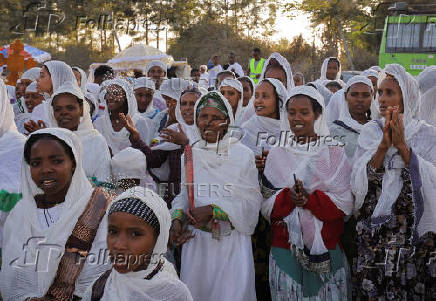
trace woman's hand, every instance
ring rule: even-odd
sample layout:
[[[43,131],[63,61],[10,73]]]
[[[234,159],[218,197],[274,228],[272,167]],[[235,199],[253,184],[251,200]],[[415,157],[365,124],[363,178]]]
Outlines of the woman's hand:
[[[262,153],[262,155],[257,155],[255,156],[255,160],[256,168],[257,168],[259,172],[263,172],[265,165],[266,160],[269,153],[269,150],[264,150]]]
[[[120,113],[119,115],[123,126],[127,129],[130,134],[131,138],[135,141],[137,141],[141,140],[141,136],[129,114],[125,115],[124,113]]]
[[[169,249],[180,246],[193,237],[192,232],[186,228],[183,227],[181,220],[177,219],[173,220],[169,235]]]
[[[161,130],[160,136],[164,139],[164,141],[170,142],[179,145],[184,146],[188,144],[189,144],[189,140],[183,130],[180,124],[178,124],[179,131],[176,131],[169,128],[165,128]]]
[[[210,204],[206,206],[196,207],[192,209],[190,209],[187,215],[189,222],[193,225],[197,227],[202,225],[206,225],[212,219],[213,215],[213,208]]]
[[[392,143],[395,148],[397,148],[402,158],[406,165],[409,165],[411,153],[411,151],[406,141],[405,134],[403,119],[403,114],[400,113],[398,107],[395,107],[392,114],[392,119],[390,123],[392,131]]]
[[[383,137],[380,143],[380,147],[383,149],[388,150],[392,143],[392,129],[391,124],[393,108],[392,107],[388,107],[386,111],[385,121],[385,125],[383,128]]]
[[[34,120],[29,120],[29,121],[24,123],[24,127],[29,133],[29,134],[36,131],[40,129],[47,128],[47,127],[44,121],[42,120],[38,120],[37,124]]]
[[[297,180],[293,187],[290,189],[291,199],[297,207],[304,207],[308,201],[309,194],[307,192],[304,188],[301,180],[297,179]]]

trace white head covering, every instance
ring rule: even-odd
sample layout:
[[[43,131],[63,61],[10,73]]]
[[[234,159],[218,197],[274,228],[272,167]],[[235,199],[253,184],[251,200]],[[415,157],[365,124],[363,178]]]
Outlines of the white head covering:
[[[367,77],[374,77],[378,78],[379,72],[373,69],[368,69],[364,71],[363,71],[361,75]]]
[[[436,232],[436,225],[435,221],[436,207],[434,203],[435,187],[433,182],[436,177],[436,158],[435,153],[436,129],[414,119],[417,113],[419,105],[419,89],[416,80],[401,66],[397,64],[386,65],[381,75],[381,81],[388,73],[398,81],[402,94],[404,109],[404,115],[403,119],[406,143],[412,150],[412,156],[409,165],[414,193],[415,213],[418,235],[420,236],[429,231]],[[355,210],[360,209],[364,201],[368,188],[367,165],[377,150],[383,135],[381,127],[385,123],[384,118],[377,122],[373,121],[366,124],[363,128],[358,140],[358,147],[354,156],[354,162],[351,184],[352,190],[355,196]],[[405,166],[404,162],[397,152],[396,148],[392,145],[386,153],[383,164],[385,171],[383,178],[382,191],[372,216],[372,223],[376,225],[386,221],[386,217],[391,214],[392,206],[396,201],[403,185],[401,171]],[[417,181],[422,181],[421,188],[416,187]],[[418,198],[421,193],[423,198]]]
[[[225,78],[221,83],[219,89],[222,87],[230,87],[236,89],[240,94],[240,96],[234,118],[235,118],[235,126],[240,126],[241,124],[241,119],[243,111],[243,87],[241,83],[241,82],[236,79],[232,78]]]
[[[44,63],[44,66],[46,66],[50,74],[51,79],[53,88],[53,93],[62,85],[66,82],[70,82],[75,83],[78,87],[77,81],[75,77],[71,67],[64,62],[60,61],[53,60]]]
[[[190,125],[187,124],[184,119],[181,112],[180,105],[180,101],[178,101],[176,106],[175,113],[176,119],[181,126],[183,130],[188,137],[190,141],[197,141],[199,137],[194,137],[193,134],[194,124]],[[184,91],[187,90],[194,88],[192,87],[197,87],[199,95],[198,94],[197,102],[203,94],[201,92],[198,88],[197,86],[193,86],[191,85],[184,89]],[[181,99],[182,95],[180,98]]]
[[[421,95],[421,103],[419,117],[420,120],[423,120],[430,124],[434,126],[436,126],[436,86],[432,88],[431,88]]]
[[[372,66],[368,69],[376,70],[375,71],[379,73],[383,70],[382,69],[380,66],[375,65],[376,66]]]
[[[419,74],[417,78],[421,94],[423,94],[433,87],[436,86],[436,65],[431,65],[433,66],[428,66]]]
[[[81,77],[81,83],[80,88],[84,94],[87,92],[87,78],[86,74],[84,70],[76,66],[76,67],[71,68],[76,70],[80,73]]]
[[[330,102],[331,99],[334,94],[325,86],[324,82],[330,82],[329,80],[323,81],[322,81],[316,80],[318,81],[310,82],[307,85],[311,84],[315,86],[316,90],[323,96],[325,106],[327,107]]]
[[[33,81],[37,81],[35,80],[39,77],[41,68],[37,67],[33,67],[25,71],[20,78],[21,79],[25,79]]]
[[[45,128],[32,133],[29,137],[40,134],[50,134],[65,142],[71,149],[75,158],[76,166],[57,222],[51,225],[48,229],[41,227],[37,211],[35,196],[44,193],[31,178],[30,167],[23,159],[21,178],[23,197],[11,212],[6,222],[3,253],[3,261],[0,285],[3,298],[10,300],[23,300],[29,297],[40,297],[46,293],[54,278],[57,271],[61,256],[48,256],[54,251],[63,254],[66,242],[90,198],[93,191],[92,187],[86,176],[82,166],[82,148],[78,137],[70,131],[62,128]],[[107,269],[107,265],[93,264],[91,268],[86,263],[82,273],[87,273],[85,283],[81,283],[81,287],[91,284],[101,272]],[[14,260],[15,264],[9,264]],[[96,252],[93,248],[91,252]],[[87,267],[92,269],[87,271]]]
[[[120,86],[125,92],[127,101],[128,113],[131,117],[141,135],[142,140],[148,144],[151,139],[152,132],[150,129],[147,120],[141,117],[138,113],[136,98],[134,97],[132,86],[127,81],[117,78],[115,79],[107,80],[102,83],[102,89],[99,95],[100,102],[105,104],[105,109],[104,114],[97,119],[94,124],[96,128],[105,138],[108,145],[111,149],[113,155],[130,145],[129,136],[130,135],[126,128],[123,127],[120,131],[116,132],[113,128],[105,98],[107,92],[107,88],[112,85]]]
[[[38,82],[34,81],[32,83],[28,85],[25,91],[25,93],[39,93],[37,89],[37,83]]]
[[[3,80],[0,79],[0,133],[0,137],[4,135],[5,133],[10,131],[18,133],[18,131],[14,121],[14,113],[9,99],[7,90]]]
[[[325,59],[324,60],[321,67],[321,75],[320,79],[323,80],[328,80],[326,75],[327,73],[328,64],[331,59],[336,59],[338,63],[339,67],[339,70],[336,76],[335,80],[340,80],[341,72],[341,65],[338,58],[336,57],[329,57]]]
[[[71,82],[67,82],[55,91],[52,98],[48,102],[48,106],[47,104],[49,115],[48,113],[50,127],[58,127],[57,121],[54,116],[53,105],[53,100],[57,95],[65,93],[71,94],[82,100],[83,110],[83,115],[80,119],[80,123],[79,123],[77,131],[74,132],[80,136],[88,134],[89,131],[94,131],[94,129],[90,115],[89,106],[82,93],[82,92],[78,86]]]
[[[160,232],[153,250],[154,257],[146,270],[121,274],[113,268],[110,275],[106,282],[104,293],[101,300],[106,301],[131,300],[145,300],[154,301],[163,300],[186,301],[192,301],[192,297],[186,286],[179,280],[172,264],[167,261],[163,255],[166,253],[169,236],[169,231],[171,224],[171,218],[165,202],[155,193],[148,189],[140,187],[135,187],[126,191],[117,197],[112,204],[116,203],[117,201],[129,198],[134,198],[139,200],[152,210],[159,222]],[[160,261],[164,266],[149,280],[143,279],[148,275],[156,268]],[[91,300],[91,291],[89,290],[87,294],[83,299],[85,301]]]
[[[318,136],[325,137],[329,135],[329,130],[327,126],[324,101],[322,95],[314,88],[310,86],[298,86],[294,87],[288,95],[288,98],[283,105],[281,112],[281,127],[282,131],[287,131],[293,135],[290,126],[288,118],[287,108],[287,104],[293,96],[300,95],[304,95],[309,97],[315,100],[319,103],[322,108],[322,112],[314,124],[314,131]]]
[[[162,95],[164,95],[169,97],[179,102],[182,91],[189,85],[189,81],[183,79],[177,78],[170,78],[172,79],[165,80],[160,87],[161,96]]]
[[[344,96],[344,98],[343,104],[340,108],[339,117],[338,121],[339,120],[343,122],[348,126],[359,132],[363,127],[364,125],[361,124],[352,118],[350,114],[349,109],[348,102]],[[359,75],[352,77],[347,83],[346,87],[345,88],[345,92],[348,92],[352,85],[356,84],[357,83],[362,83],[370,87],[372,93],[374,93],[372,83],[367,77]],[[372,97],[371,108],[373,105],[374,100]]]
[[[275,52],[270,55],[270,57],[265,61],[264,66],[260,77],[259,80],[260,81],[265,78],[265,74],[269,65],[271,60],[274,59],[278,62],[285,72],[286,76],[286,79],[287,83],[285,88],[287,89],[288,93],[289,93],[291,89],[295,87],[294,81],[293,80],[293,76],[291,67],[287,59],[283,57],[283,56],[276,52]]]
[[[142,179],[146,177],[147,173],[147,166],[145,154],[138,150],[131,147],[127,147],[116,154],[111,158],[112,173],[116,180],[127,179]]]
[[[260,116],[256,114],[252,116],[249,120],[242,125],[244,135],[241,142],[247,146],[256,154],[260,153],[259,148],[263,147],[266,149],[270,149],[273,145],[268,144],[266,140],[258,141],[260,137],[270,136],[274,135],[278,146],[281,132],[281,127],[280,114],[283,103],[288,99],[287,95],[287,91],[281,81],[271,78],[266,78],[259,82],[258,87],[263,82],[267,82],[272,85],[278,96],[278,119]]]
[[[254,103],[255,95],[255,91],[256,85],[251,77],[247,76],[242,76],[244,77],[239,77],[238,80],[242,83],[241,79],[247,79],[250,81],[252,89],[252,95],[247,106],[243,107],[243,112],[241,118],[241,124],[245,123],[247,121],[254,115],[255,115]]]
[[[133,89],[135,90],[142,87],[145,88],[151,89],[151,90],[155,91],[155,84],[153,80],[151,78],[147,77],[140,77],[135,79]]]
[[[158,60],[153,60],[147,65],[146,70],[146,76],[148,76],[148,74],[151,68],[155,66],[157,66],[161,68],[165,73],[165,77],[167,72],[167,67],[162,61]]]

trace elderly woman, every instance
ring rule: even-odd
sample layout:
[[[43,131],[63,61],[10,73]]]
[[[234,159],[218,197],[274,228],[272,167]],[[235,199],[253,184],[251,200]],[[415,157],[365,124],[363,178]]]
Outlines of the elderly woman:
[[[419,106],[419,89],[416,80],[398,64],[387,65],[379,81],[379,102],[382,119],[369,122],[364,126],[358,139],[358,146],[355,154],[351,185],[356,198],[355,209],[359,215],[357,224],[358,242],[358,256],[355,277],[359,279],[355,293],[361,298],[399,300],[430,300],[436,295],[435,280],[435,264],[434,259],[436,236],[436,206],[434,201],[436,172],[436,132],[435,128],[415,119]]]
[[[344,216],[349,214],[354,206],[349,183],[351,168],[343,150],[335,141],[331,139],[325,122],[323,98],[313,87],[299,86],[292,89],[281,115],[282,128],[287,134],[280,147],[272,148],[267,158],[262,180],[264,197],[269,197],[262,205],[262,213],[271,223],[273,237],[269,263],[270,269],[269,275],[272,300],[348,300],[347,278],[348,278],[346,259],[340,245],[340,237],[344,228]]]
[[[195,300],[255,300],[254,265],[250,238],[257,224],[261,198],[253,154],[249,149],[232,137],[229,128],[235,122],[230,104],[220,93],[210,92],[202,97],[197,103],[195,109],[195,122],[196,130],[201,139],[191,147],[186,148],[183,158],[182,182],[187,184],[172,203],[173,222],[171,230],[171,243],[176,246],[184,241],[182,228],[189,222],[188,228],[195,236],[183,244],[181,264],[181,279],[189,288]]]
[[[99,188],[93,189],[83,170],[81,145],[76,135],[69,130],[58,128],[50,128],[36,131],[29,136],[24,147],[24,154],[21,175],[22,198],[10,213],[4,227],[3,256],[0,278],[0,287],[3,300],[62,300],[81,297],[86,288],[106,270],[110,268],[110,264],[103,259],[96,261],[87,261],[87,254],[93,254],[95,259],[106,246],[106,236],[107,226],[104,218],[107,199]]]
[[[111,151],[111,154],[114,155],[125,148],[131,146],[129,139],[129,134],[122,121],[121,114],[129,114],[134,122],[136,127],[147,144],[151,141],[153,134],[153,128],[151,120],[144,118],[138,114],[137,102],[133,93],[132,86],[126,81],[122,79],[105,80],[102,85],[102,90],[100,93],[100,101],[106,103],[104,114],[97,119],[94,123],[95,128],[103,135]]]

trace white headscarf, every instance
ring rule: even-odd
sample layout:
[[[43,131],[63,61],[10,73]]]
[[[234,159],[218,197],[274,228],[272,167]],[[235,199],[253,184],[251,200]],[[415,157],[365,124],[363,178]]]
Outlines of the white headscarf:
[[[349,110],[348,102],[344,96],[344,98],[343,105],[341,106],[338,120],[342,121],[343,122],[348,126],[359,132],[363,127],[364,125],[358,122],[352,118],[350,113]],[[353,84],[362,83],[370,87],[372,93],[374,93],[372,83],[367,77],[358,75],[353,77],[347,82],[345,89],[347,93]],[[372,101],[371,106],[374,101],[372,98]]]
[[[37,89],[37,83],[38,82],[34,81],[28,85],[25,91],[25,93],[39,93]]]
[[[339,68],[339,70],[334,80],[340,80],[341,74],[341,65],[338,58],[336,57],[329,57],[325,59],[324,60],[321,67],[321,74],[320,79],[323,80],[328,80],[327,77],[327,70],[329,61],[332,59],[338,62]],[[341,85],[343,83],[342,81]]]
[[[147,65],[146,70],[146,76],[148,76],[148,73],[152,67],[157,66],[161,68],[165,73],[165,77],[167,73],[167,67],[162,61],[158,60],[153,60]]]
[[[398,81],[402,94],[404,110],[403,120],[405,131],[405,139],[412,152],[409,166],[413,189],[413,197],[417,230],[419,237],[430,231],[436,233],[436,205],[433,198],[436,193],[436,166],[436,129],[415,119],[419,105],[419,89],[417,81],[398,64],[392,64],[386,66],[381,75],[381,80],[388,74],[392,76]],[[381,127],[385,123],[384,118],[377,122],[373,120],[364,126],[358,140],[358,147],[354,156],[354,163],[351,181],[351,186],[356,200],[355,209],[359,210],[363,204],[368,188],[367,165],[375,153],[382,138],[383,134]],[[383,164],[385,171],[382,184],[382,191],[372,216],[372,223],[376,225],[384,222],[391,213],[392,207],[396,201],[403,185],[403,180],[401,176],[401,170],[405,167],[404,160],[397,154],[397,149],[392,145],[386,153]]]
[[[58,127],[58,125],[54,115],[53,106],[53,99],[58,95],[66,93],[76,96],[78,99],[82,100],[83,108],[83,115],[80,119],[80,124],[79,122],[78,129],[74,132],[79,136],[84,136],[89,134],[88,131],[94,131],[94,129],[91,118],[90,113],[89,105],[86,100],[80,88],[75,84],[71,82],[68,82],[58,88],[54,93],[52,97],[48,102],[49,127]]]
[[[419,86],[419,87],[421,94],[423,94],[433,87],[436,86],[436,65],[431,65],[433,66],[428,66],[418,75],[417,79]]]
[[[230,87],[236,89],[240,94],[240,96],[234,118],[235,120],[235,126],[240,126],[241,124],[241,119],[243,112],[243,87],[241,83],[241,82],[236,79],[232,78],[225,78],[221,83],[219,89],[222,87]]]
[[[293,174],[303,182],[303,186],[309,194],[319,190],[327,194],[332,201],[345,215],[349,214],[354,206],[349,184],[351,168],[342,147],[335,147],[335,141],[325,139],[329,134],[325,121],[324,114],[325,108],[323,98],[312,86],[298,86],[292,89],[288,98],[298,95],[305,95],[317,101],[322,108],[323,113],[319,116],[314,125],[315,132],[319,137],[318,141],[301,144],[295,142],[289,143],[284,147],[276,147],[271,149],[266,162],[264,174],[273,186],[277,188],[293,187],[294,181]],[[288,227],[290,243],[300,249],[304,249],[303,240],[303,231],[300,219],[304,218],[313,222],[314,230],[314,238],[311,245],[307,246],[310,250],[310,254],[317,255],[327,252],[321,233],[323,222],[318,219],[308,210],[297,206],[284,220]],[[277,194],[275,194],[262,204],[262,213],[269,219]],[[281,117],[283,130],[290,131],[286,102],[283,107]]]
[[[245,123],[247,121],[254,115],[255,115],[254,103],[255,95],[255,91],[256,85],[251,77],[247,76],[244,76],[237,79],[242,83],[241,79],[247,79],[250,81],[252,89],[252,95],[247,105],[248,106],[243,107],[243,112],[241,118],[241,124]]]
[[[281,81],[271,78],[266,78],[258,83],[258,87],[263,82],[267,82],[272,85],[278,96],[277,102],[279,102],[278,106],[278,119],[260,116],[256,114],[254,115],[246,122],[242,126],[244,136],[241,141],[245,145],[249,147],[255,154],[260,154],[262,146],[263,147],[268,150],[274,145],[267,143],[266,138],[272,136],[276,137],[276,143],[279,144],[279,142],[281,131],[281,127],[280,114],[283,103],[288,99],[286,90]]]
[[[126,81],[122,79],[110,79],[112,80],[107,80],[102,83],[102,89],[99,96],[100,102],[105,104],[105,109],[104,114],[97,119],[94,123],[95,128],[103,135],[112,151],[112,155],[114,155],[123,149],[131,145],[129,139],[130,134],[124,126],[119,132],[114,131],[110,117],[108,108],[106,104],[105,96],[107,92],[107,88],[111,85],[116,85],[121,87],[125,92],[127,100],[128,112],[141,135],[142,140],[147,144],[151,141],[153,133],[149,121],[138,114],[136,98],[134,97],[132,86]]]
[[[322,96],[315,88],[308,86],[298,86],[293,88],[288,95],[288,99],[284,103],[281,112],[281,127],[282,131],[287,131],[293,135],[290,126],[288,118],[287,108],[287,104],[293,96],[300,95],[304,95],[309,97],[315,100],[320,104],[322,108],[322,112],[314,124],[314,130],[316,134],[322,137],[326,137],[330,134],[327,126],[324,101]]]
[[[361,75],[367,77],[373,77],[378,78],[379,72],[373,69],[368,69],[364,71],[363,71]]]
[[[76,70],[80,73],[81,79],[81,83],[80,88],[83,94],[85,94],[87,91],[87,78],[86,74],[84,70],[78,67],[71,68]]]
[[[203,96],[195,105],[195,129],[198,137],[202,137],[196,122],[197,118],[197,108],[203,99],[213,94],[218,95],[227,110],[230,121],[228,130],[224,137],[216,143],[208,143],[201,138],[198,142],[194,143],[192,147],[194,174],[194,189],[201,189],[202,185],[213,183],[214,185],[218,185],[218,199],[215,193],[206,195],[200,191],[194,192],[195,198],[195,206],[203,206],[211,204],[215,204],[228,214],[231,223],[235,228],[239,232],[246,235],[251,235],[254,231],[258,220],[261,198],[254,159],[254,154],[245,146],[239,142],[239,137],[234,137],[232,131],[234,124],[234,120],[231,106],[225,97],[218,92],[214,91]],[[185,185],[183,185],[181,193],[176,197],[172,204],[172,209],[182,209],[187,210],[189,202]],[[184,156],[182,156],[182,183],[186,183],[184,165]]]
[[[112,173],[115,179],[115,180],[128,179],[142,179],[146,177],[147,173],[147,166],[145,154],[138,150],[131,147],[127,147],[113,156],[111,160]],[[134,164],[131,163],[134,162]]]
[[[35,80],[39,77],[41,68],[37,67],[33,67],[25,71],[20,78],[21,79],[25,79],[33,81],[37,81]]]
[[[425,121],[430,124],[434,126],[436,126],[436,86],[432,88],[431,88],[421,95],[421,103],[419,115],[419,119]]]
[[[64,141],[72,150],[76,163],[75,170],[61,209],[59,219],[47,229],[40,226],[37,210],[35,196],[43,193],[33,180],[30,173],[30,166],[23,160],[21,178],[23,198],[17,204],[6,221],[0,285],[3,298],[7,300],[23,300],[29,297],[42,297],[51,285],[57,271],[61,256],[64,252],[66,242],[90,198],[93,191],[92,187],[86,176],[82,166],[82,155],[81,144],[77,136],[68,130],[59,128],[45,128],[32,133],[29,137],[39,134],[50,134]],[[81,296],[88,285],[92,283],[102,272],[108,268],[107,264],[86,263],[77,281],[75,294]],[[93,243],[90,253],[97,254],[100,249],[105,247],[106,226],[103,219]]]
[[[287,59],[282,56],[279,53],[275,52],[270,55],[270,56],[266,61],[264,64],[262,72],[260,77],[259,80],[260,81],[265,78],[265,74],[267,70],[271,60],[274,59],[278,62],[285,72],[286,76],[286,82],[287,80],[286,87],[285,87],[289,93],[291,89],[295,87],[294,81],[293,80],[293,76],[291,67]]]
[[[171,218],[166,204],[163,199],[149,189],[145,189],[141,187],[135,187],[128,190],[117,197],[114,202],[128,198],[135,198],[146,204],[153,212],[159,221],[160,233],[156,241],[153,251],[157,258],[153,258],[146,270],[122,274],[113,269],[106,282],[104,292],[101,301],[138,300],[156,301],[161,300],[188,301],[193,301],[192,297],[186,286],[179,280],[172,264],[167,261],[163,255],[166,253],[171,223]],[[163,267],[149,280],[143,279],[154,270],[159,262],[163,262]],[[92,293],[89,288],[86,296],[82,299],[85,301],[90,301]]]
[[[44,63],[44,66],[46,66],[50,74],[51,79],[53,88],[53,93],[62,85],[66,82],[70,82],[75,83],[78,87],[77,81],[75,77],[71,67],[64,62],[60,61],[53,60]]]

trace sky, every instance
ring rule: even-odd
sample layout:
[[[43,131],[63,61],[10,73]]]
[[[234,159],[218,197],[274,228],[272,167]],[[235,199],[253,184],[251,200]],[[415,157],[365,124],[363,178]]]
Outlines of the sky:
[[[271,35],[271,40],[276,41],[280,40],[281,38],[285,38],[291,41],[294,37],[299,35],[301,33],[303,37],[308,43],[312,43],[312,42],[315,37],[315,44],[320,47],[320,40],[312,33],[314,32],[310,27],[310,23],[308,14],[298,13],[294,13],[295,17],[291,18],[285,15],[279,14],[277,18],[275,27],[277,32],[272,36]],[[132,39],[129,35],[124,35],[120,37],[120,43],[123,50],[129,45]],[[165,52],[166,50],[165,40],[163,39],[160,44],[160,50]],[[156,47],[155,42],[150,45]],[[162,36],[165,37],[164,33]],[[170,38],[170,32],[169,35]]]

